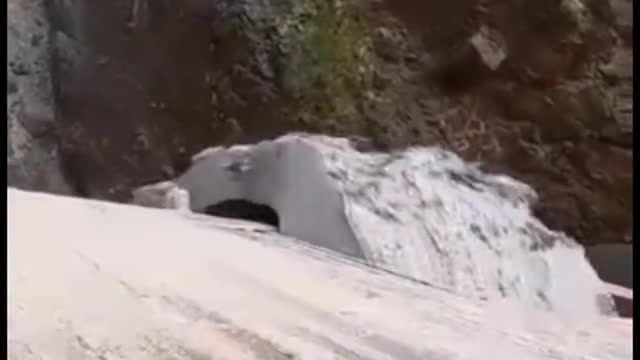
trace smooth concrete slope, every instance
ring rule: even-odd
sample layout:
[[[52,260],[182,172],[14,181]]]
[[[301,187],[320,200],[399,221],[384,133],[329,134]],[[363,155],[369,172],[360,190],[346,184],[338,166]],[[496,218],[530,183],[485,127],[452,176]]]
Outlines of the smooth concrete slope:
[[[33,193],[8,189],[8,359],[172,359],[176,360],[233,359],[585,359],[632,359],[632,320],[605,317],[568,321],[542,311],[519,311],[509,302],[484,303],[461,297],[368,268],[341,256],[280,235],[268,227],[170,210],[152,209]]]

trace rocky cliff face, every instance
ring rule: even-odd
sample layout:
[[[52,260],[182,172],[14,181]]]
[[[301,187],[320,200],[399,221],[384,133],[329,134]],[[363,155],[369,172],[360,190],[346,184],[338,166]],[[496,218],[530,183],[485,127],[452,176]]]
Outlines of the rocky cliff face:
[[[16,185],[40,189],[61,188],[39,182],[37,172],[19,169],[34,169],[39,163],[59,168],[45,156],[61,156],[63,173],[75,194],[125,202],[134,186],[174,176],[188,165],[189,156],[211,145],[250,142],[298,130],[344,135],[358,134],[373,137],[376,148],[396,148],[415,144],[444,146],[492,171],[509,174],[533,186],[541,195],[535,207],[536,215],[551,228],[564,231],[584,243],[631,242],[631,190],[631,79],[631,1],[619,0],[610,2],[583,0],[561,1],[367,1],[271,0],[215,1],[193,0],[172,4],[164,1],[124,0],[104,2],[50,1],[51,36],[56,107],[53,145],[33,160],[10,154],[10,173]],[[25,144],[40,144],[25,136],[15,120],[9,120],[13,153]],[[29,39],[36,29],[14,27],[14,39]],[[42,1],[9,1],[10,12],[27,3],[42,7]],[[23,11],[14,18],[32,21],[41,15]],[[14,75],[28,59],[9,69]]]
[[[7,180],[9,185],[35,190],[70,194],[72,190],[61,169],[56,132],[58,125],[55,120],[55,107],[53,95],[50,68],[51,57],[49,35],[49,22],[43,0],[27,1],[7,1],[8,20],[7,35],[7,134]]]

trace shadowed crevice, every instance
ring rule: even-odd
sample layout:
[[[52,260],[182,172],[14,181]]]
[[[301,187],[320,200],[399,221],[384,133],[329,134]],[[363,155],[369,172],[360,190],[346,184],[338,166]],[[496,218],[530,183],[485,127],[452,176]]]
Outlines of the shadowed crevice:
[[[203,213],[213,216],[245,220],[257,222],[273,226],[279,228],[280,221],[277,212],[272,208],[266,205],[261,205],[250,201],[239,199],[231,199],[207,206]]]

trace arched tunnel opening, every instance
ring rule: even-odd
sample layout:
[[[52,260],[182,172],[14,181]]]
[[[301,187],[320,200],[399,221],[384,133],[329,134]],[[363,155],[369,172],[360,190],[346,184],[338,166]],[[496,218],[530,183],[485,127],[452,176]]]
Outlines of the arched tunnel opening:
[[[279,216],[275,210],[271,206],[264,205],[241,199],[231,199],[207,206],[203,212],[208,215],[226,218],[252,221],[272,226],[279,230],[280,221]]]

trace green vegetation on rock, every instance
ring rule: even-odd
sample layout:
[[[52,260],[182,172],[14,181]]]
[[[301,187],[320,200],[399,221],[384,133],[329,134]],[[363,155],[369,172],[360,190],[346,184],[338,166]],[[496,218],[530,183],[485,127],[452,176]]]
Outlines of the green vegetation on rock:
[[[371,42],[360,14],[354,3],[346,4],[340,1],[306,1],[305,7],[293,5],[286,19],[279,24],[283,55],[283,86],[292,99],[287,114],[297,127],[312,131],[327,131],[337,133],[353,133],[364,128],[366,123],[362,108],[366,102],[374,98],[372,91],[372,82],[374,71],[371,50]]]

